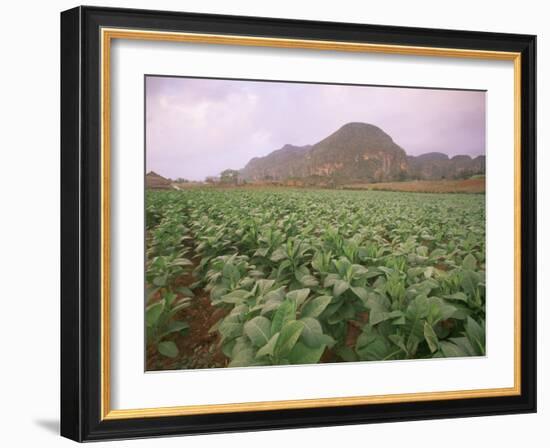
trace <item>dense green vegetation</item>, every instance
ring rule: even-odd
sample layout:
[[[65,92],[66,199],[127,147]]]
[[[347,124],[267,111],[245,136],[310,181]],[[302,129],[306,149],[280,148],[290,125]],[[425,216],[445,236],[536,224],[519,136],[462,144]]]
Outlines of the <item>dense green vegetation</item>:
[[[215,189],[190,189],[183,191],[146,191],[147,263],[146,281],[147,293],[146,323],[149,349],[169,358],[177,358],[179,354],[173,335],[184,334],[193,322],[185,320],[185,309],[200,295],[208,295],[213,306],[225,309],[210,332],[219,334],[216,343],[228,359],[228,367],[241,366],[316,363],[329,358],[333,361],[363,361],[484,355],[485,348],[485,195],[424,194],[366,191]]]

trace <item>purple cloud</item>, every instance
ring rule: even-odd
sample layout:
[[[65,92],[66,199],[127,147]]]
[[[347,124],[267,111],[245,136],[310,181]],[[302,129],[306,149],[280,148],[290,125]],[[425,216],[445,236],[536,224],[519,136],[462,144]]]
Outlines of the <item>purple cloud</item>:
[[[349,122],[364,122],[377,125],[387,133],[409,154],[415,155],[435,151],[446,153],[450,156],[460,154],[479,155],[485,153],[485,92],[470,91],[339,85],[252,81],[220,80],[162,77],[146,77],[146,168],[171,178],[183,177],[194,180],[201,180],[210,175],[216,175],[226,168],[242,168],[252,157],[263,156],[288,143],[296,145],[314,144]]]

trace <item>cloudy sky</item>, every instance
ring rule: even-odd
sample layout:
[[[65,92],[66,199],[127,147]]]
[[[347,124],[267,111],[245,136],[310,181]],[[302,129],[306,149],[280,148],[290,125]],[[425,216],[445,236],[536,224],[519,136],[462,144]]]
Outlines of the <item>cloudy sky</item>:
[[[348,122],[364,122],[376,125],[387,133],[409,154],[416,155],[433,151],[445,152],[450,156],[460,154],[479,155],[485,152],[485,92],[383,87],[199,79],[164,77],[146,77],[146,169],[171,178],[182,177],[193,180],[201,180],[229,168],[240,169],[253,157],[265,155],[287,144],[299,145],[314,144],[332,133]]]

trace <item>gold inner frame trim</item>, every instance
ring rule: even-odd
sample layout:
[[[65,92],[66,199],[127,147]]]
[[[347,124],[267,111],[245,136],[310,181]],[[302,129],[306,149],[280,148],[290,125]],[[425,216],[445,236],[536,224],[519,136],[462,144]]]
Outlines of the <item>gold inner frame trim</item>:
[[[133,29],[101,28],[101,35],[101,232],[101,357],[101,420],[193,415],[220,413],[311,408],[374,404],[511,396],[521,394],[521,182],[521,53],[462,49],[313,40],[188,33],[149,31]],[[360,396],[254,402],[127,409],[111,409],[110,326],[110,128],[110,52],[112,39],[120,39],[263,47],[391,54],[419,56],[448,57],[513,61],[514,66],[514,278],[514,387],[502,388]]]

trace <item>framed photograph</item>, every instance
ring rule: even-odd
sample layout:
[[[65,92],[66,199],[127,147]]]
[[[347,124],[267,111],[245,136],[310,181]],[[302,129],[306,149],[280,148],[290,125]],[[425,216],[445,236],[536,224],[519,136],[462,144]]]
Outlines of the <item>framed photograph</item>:
[[[79,7],[61,13],[61,182],[62,224],[61,434],[78,441],[536,412],[536,321],[535,36],[89,7]]]

